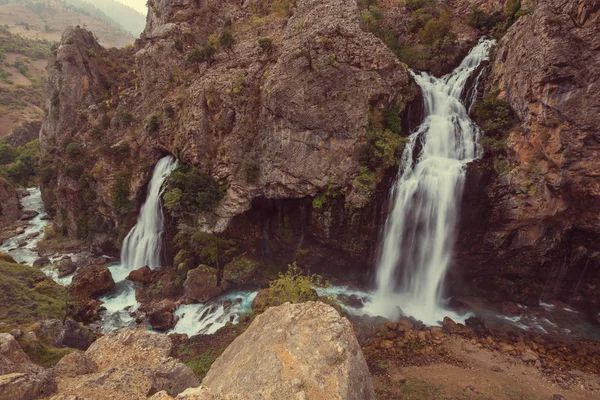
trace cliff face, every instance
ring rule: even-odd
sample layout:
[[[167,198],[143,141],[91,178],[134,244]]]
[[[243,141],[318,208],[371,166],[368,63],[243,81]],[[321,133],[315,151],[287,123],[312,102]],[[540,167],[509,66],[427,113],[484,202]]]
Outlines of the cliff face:
[[[174,236],[179,221],[241,241],[238,250],[250,250],[256,254],[288,254],[309,265],[324,259],[329,266],[372,263],[395,165],[391,163],[372,168],[364,160],[365,153],[394,154],[396,136],[374,136],[393,127],[382,119],[402,115],[402,136],[420,120],[418,92],[403,62],[440,73],[450,70],[482,33],[501,37],[488,68],[488,79],[480,99],[492,98],[492,108],[505,103],[515,113],[517,124],[495,141],[485,158],[470,165],[455,262],[448,280],[453,293],[535,302],[541,297],[558,297],[594,307],[599,278],[600,249],[593,241],[599,230],[598,132],[600,99],[598,95],[598,1],[529,2],[469,0],[414,3],[378,2],[378,8],[359,6],[352,0],[299,0],[295,2],[262,2],[162,0],[150,2],[146,29],[132,50],[110,51],[101,48],[86,30],[69,29],[50,59],[47,115],[42,128],[42,147],[45,155],[43,193],[60,226],[98,246],[114,250],[132,224],[154,163],[168,152],[213,179],[223,195],[213,210],[192,213],[188,221],[170,219],[168,236]]]
[[[539,1],[511,27],[496,47],[486,91],[506,101],[517,115],[519,122],[506,139],[506,154],[487,158],[471,167],[469,192],[466,197],[472,210],[480,210],[479,219],[472,214],[463,218],[464,236],[460,238],[457,274],[476,279],[470,283],[474,292],[535,302],[540,297],[556,297],[597,307],[597,285],[600,280],[599,249],[595,239],[600,231],[600,188],[598,154],[600,147],[598,132],[600,124],[600,51],[600,1]]]
[[[21,214],[19,198],[16,188],[0,177],[0,225],[2,228],[7,227],[19,219]]]
[[[72,234],[87,234],[95,244],[120,243],[116,233],[130,226],[134,208],[120,207],[115,203],[115,186],[124,187],[128,203],[138,204],[153,164],[166,153],[176,154],[182,162],[212,176],[227,191],[216,209],[199,217],[209,230],[224,231],[235,216],[242,218],[238,226],[254,220],[253,203],[273,208],[287,199],[305,199],[310,217],[312,198],[320,194],[324,199],[336,192],[338,218],[355,221],[372,221],[378,182],[385,178],[382,170],[360,181],[359,149],[366,141],[370,115],[392,109],[400,114],[417,92],[406,68],[378,38],[360,28],[360,12],[353,0],[302,0],[287,8],[268,1],[255,3],[170,1],[150,1],[146,30],[134,47],[135,56],[101,50],[86,30],[69,29],[49,62],[48,114],[42,129],[42,143],[50,173],[44,192],[45,199],[51,204],[57,219]],[[321,232],[312,231],[318,242],[328,242],[332,209],[330,203],[316,211],[311,225],[322,226]],[[365,258],[378,230],[371,222],[356,252]],[[341,251],[349,247],[344,239],[334,242]],[[291,230],[299,236],[304,220]],[[295,210],[283,217],[296,220]],[[233,37],[233,43],[227,42],[226,33]],[[213,52],[202,53],[211,45]]]

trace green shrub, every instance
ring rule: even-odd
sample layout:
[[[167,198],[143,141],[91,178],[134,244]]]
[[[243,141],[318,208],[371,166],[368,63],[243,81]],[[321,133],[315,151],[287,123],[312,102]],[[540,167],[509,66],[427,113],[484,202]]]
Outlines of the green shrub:
[[[150,133],[154,133],[158,131],[160,127],[160,116],[157,114],[152,114],[154,115],[150,116],[147,122],[147,131]]]
[[[258,181],[260,170],[258,163],[253,159],[245,159],[242,165],[242,169],[245,179],[247,183],[255,183]]]
[[[263,52],[271,52],[274,47],[273,40],[274,39],[272,39],[268,37],[262,37],[257,39],[257,41],[260,48]]]
[[[219,42],[222,48],[227,52],[231,51],[236,42],[232,35],[229,31],[226,31],[221,34],[219,38]]]
[[[5,165],[14,162],[18,154],[17,149],[16,149],[9,144],[7,143],[0,143],[0,165]]]
[[[111,193],[111,197],[113,206],[115,210],[118,214],[123,215],[127,213],[131,210],[132,205],[129,199],[130,189],[130,182],[131,178],[128,173],[120,173],[116,175]]]
[[[218,204],[223,196],[222,190],[212,177],[196,168],[182,165],[172,172],[167,181],[166,191],[163,195],[163,199],[165,207],[172,216],[176,218],[182,218],[200,211],[205,212],[212,211]]]
[[[280,273],[278,279],[269,282],[269,289],[268,306],[275,306],[283,304],[287,302],[294,303],[299,303],[309,301],[314,301],[318,300],[318,295],[314,288],[329,286],[328,282],[324,282],[321,276],[315,274],[310,276],[303,275],[300,269],[295,262],[291,265],[288,265],[288,270],[285,274]]]
[[[198,46],[188,54],[188,61],[193,63],[198,64],[206,62],[210,63],[213,59],[216,52],[216,48],[213,44],[209,42],[203,46]]]
[[[68,157],[73,158],[74,158],[82,154],[82,148],[79,142],[70,142],[66,147],[65,151]]]
[[[185,363],[194,373],[200,381],[205,377],[209,370],[211,366],[224,350],[222,349],[219,351],[215,351],[211,349],[185,362]]]
[[[419,30],[419,36],[422,42],[427,45],[434,45],[439,42],[447,38],[452,38],[452,30],[451,15],[448,13],[443,13],[439,18],[431,19],[427,22],[423,29]]]
[[[510,106],[506,101],[502,100],[497,97],[497,92],[491,92],[482,100],[480,100],[475,103],[471,112],[473,119],[488,137],[493,137],[497,138],[505,136],[512,127],[518,121]]]

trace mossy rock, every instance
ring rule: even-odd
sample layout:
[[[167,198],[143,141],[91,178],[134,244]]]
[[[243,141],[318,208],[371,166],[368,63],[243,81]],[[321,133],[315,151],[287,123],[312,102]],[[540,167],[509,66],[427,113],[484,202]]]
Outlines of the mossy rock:
[[[259,264],[256,260],[251,257],[246,255],[241,256],[237,257],[229,263],[225,265],[223,275],[223,279],[229,282],[240,283],[246,283],[252,276],[255,272]]]

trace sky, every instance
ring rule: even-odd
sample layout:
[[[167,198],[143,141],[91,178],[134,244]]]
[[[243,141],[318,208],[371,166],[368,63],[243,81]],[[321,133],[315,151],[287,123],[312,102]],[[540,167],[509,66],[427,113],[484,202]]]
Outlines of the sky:
[[[147,13],[147,8],[146,4],[147,0],[116,0],[123,4],[127,5],[133,8],[141,13],[145,16]]]

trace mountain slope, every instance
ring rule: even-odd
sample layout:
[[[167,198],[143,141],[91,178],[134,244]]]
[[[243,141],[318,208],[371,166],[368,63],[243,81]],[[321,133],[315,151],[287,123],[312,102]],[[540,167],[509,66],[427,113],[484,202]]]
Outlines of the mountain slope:
[[[146,20],[145,16],[132,8],[114,0],[94,0],[93,5],[118,24],[124,30],[132,34],[133,36],[138,37],[145,27]],[[76,5],[75,1],[79,3],[87,2],[89,1],[81,0],[67,0],[68,2]]]

